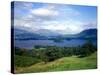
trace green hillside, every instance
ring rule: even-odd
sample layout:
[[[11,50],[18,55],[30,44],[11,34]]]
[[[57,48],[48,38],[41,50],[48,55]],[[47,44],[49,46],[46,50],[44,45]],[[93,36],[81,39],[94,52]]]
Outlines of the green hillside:
[[[81,58],[75,57],[77,56],[65,57],[61,58],[51,62],[46,63],[42,62],[38,63],[28,67],[16,67],[15,73],[22,73],[37,72],[41,72],[56,71],[62,71],[73,70],[88,69],[96,69],[97,67],[97,53],[96,52],[87,57]]]

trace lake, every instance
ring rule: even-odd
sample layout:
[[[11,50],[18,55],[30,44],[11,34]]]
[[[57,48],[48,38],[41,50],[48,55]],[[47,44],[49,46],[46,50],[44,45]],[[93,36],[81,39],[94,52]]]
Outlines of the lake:
[[[63,46],[68,47],[75,47],[83,45],[85,42],[86,44],[86,40],[84,39],[72,39],[70,40],[64,40],[60,42],[56,42],[52,40],[15,40],[14,44],[16,48],[17,47],[21,48],[32,49],[35,45],[48,46],[56,46],[65,47]],[[95,45],[97,45],[97,40],[94,40],[93,38],[92,43]]]

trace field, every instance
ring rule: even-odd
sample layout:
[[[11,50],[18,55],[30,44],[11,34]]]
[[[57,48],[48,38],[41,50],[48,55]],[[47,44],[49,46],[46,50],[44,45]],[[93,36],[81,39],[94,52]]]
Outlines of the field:
[[[63,57],[53,61],[49,62],[46,63],[42,62],[37,63],[30,66],[22,67],[16,67],[15,72],[16,73],[27,73],[34,72],[32,73],[37,72],[46,72],[57,71],[61,71],[76,70],[91,69],[96,69],[97,67],[97,53],[96,52],[94,53],[89,56],[81,58],[77,57],[77,56]]]

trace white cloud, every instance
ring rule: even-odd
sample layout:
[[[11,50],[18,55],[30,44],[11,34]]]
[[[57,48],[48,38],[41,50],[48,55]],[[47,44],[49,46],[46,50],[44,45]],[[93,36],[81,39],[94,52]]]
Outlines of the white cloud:
[[[74,18],[80,16],[81,14],[80,12],[72,8],[67,6],[63,7],[64,6],[50,5],[45,5],[37,8],[33,8],[32,9],[33,5],[34,4],[22,3],[22,5],[20,4],[16,4],[15,14],[14,19],[15,17],[14,22],[14,26],[16,26],[20,28],[25,28],[25,29],[33,31],[33,32],[40,29],[46,29],[52,31],[54,31],[61,34],[75,34],[80,32],[85,29],[90,28],[94,28],[96,27],[96,23],[94,22],[95,23],[90,22],[90,23],[80,21]],[[24,13],[23,11],[28,11]]]
[[[37,16],[58,16],[59,14],[59,12],[55,10],[54,11],[51,7],[49,8],[43,8],[45,7],[41,8],[31,10],[32,14],[36,15]]]
[[[30,11],[31,14],[40,17],[41,18],[42,17],[43,18],[43,17],[51,18],[52,17],[54,18],[55,16],[56,18],[62,18],[62,19],[65,19],[65,18],[75,17],[75,16],[78,16],[81,15],[80,12],[72,8],[67,6],[65,7],[63,6],[63,8],[57,5],[46,5],[46,6],[43,6],[35,9],[32,9]],[[54,17],[53,17],[54,16]],[[66,17],[65,17],[66,16]]]
[[[88,29],[97,28],[97,22],[95,21],[91,21],[93,22],[88,22],[88,23],[83,25],[84,30],[85,29]]]
[[[76,21],[72,21],[71,20],[67,21],[60,21],[62,22],[58,21],[50,21],[42,23],[45,25],[41,26],[41,28],[51,30],[49,31],[53,31],[61,34],[75,34],[81,32],[83,29],[81,25],[83,24],[81,23]]]
[[[62,30],[66,30],[66,27],[63,25],[46,25],[42,27],[45,29],[56,31]]]

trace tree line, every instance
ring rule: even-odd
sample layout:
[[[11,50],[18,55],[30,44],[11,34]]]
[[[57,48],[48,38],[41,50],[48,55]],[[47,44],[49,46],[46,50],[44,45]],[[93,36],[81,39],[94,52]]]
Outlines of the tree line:
[[[25,59],[25,57],[31,57],[30,61],[31,59],[33,61],[32,64],[34,61],[34,64],[38,62],[43,61],[45,63],[50,62],[63,57],[73,56],[74,55],[81,58],[81,57],[85,57],[90,55],[96,51],[97,49],[97,47],[90,42],[92,41],[89,41],[84,44],[84,45],[76,47],[65,47],[51,46],[38,46],[40,45],[34,46],[34,48],[30,50],[29,50],[15,47],[15,55],[17,55],[18,58],[18,55],[21,56],[23,56]],[[14,63],[17,64],[22,60],[21,58],[23,57],[21,57],[16,59],[18,59],[19,60],[20,58],[21,60],[16,62]],[[24,64],[22,63],[21,62],[18,66],[21,64]],[[29,58],[28,59],[27,63],[29,60]],[[25,62],[23,63],[25,64]]]

